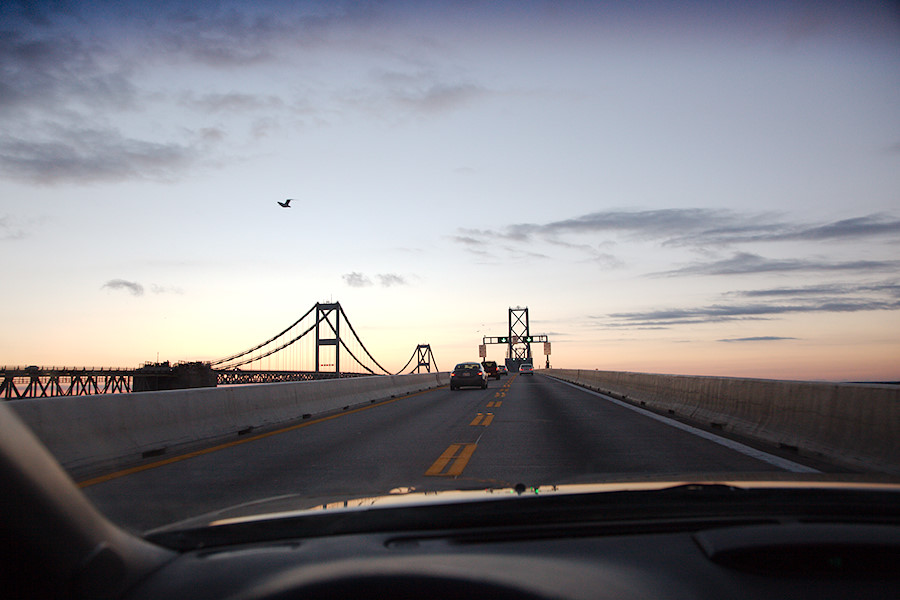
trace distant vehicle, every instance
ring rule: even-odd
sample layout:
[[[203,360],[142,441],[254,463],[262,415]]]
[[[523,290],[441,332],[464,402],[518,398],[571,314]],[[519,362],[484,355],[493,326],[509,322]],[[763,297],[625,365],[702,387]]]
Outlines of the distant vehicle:
[[[508,375],[508,370],[506,366],[504,365],[498,365],[497,369],[500,376],[504,376]]]
[[[499,379],[500,375],[498,371],[498,364],[494,361],[483,361],[482,365],[483,365],[488,377],[492,377],[495,379]]]
[[[519,368],[519,375],[529,375],[533,376],[533,365],[528,363],[522,363]]]
[[[487,374],[482,364],[475,362],[458,363],[451,372],[450,385],[450,390],[457,390],[463,387],[479,387],[482,389],[487,389]]]
[[[33,372],[38,372],[42,369],[35,365],[31,365],[24,368],[25,371],[35,373]]]

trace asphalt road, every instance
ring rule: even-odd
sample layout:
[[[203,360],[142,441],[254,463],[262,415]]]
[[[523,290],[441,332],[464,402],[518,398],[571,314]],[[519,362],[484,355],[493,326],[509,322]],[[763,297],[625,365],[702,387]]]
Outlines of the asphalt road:
[[[83,490],[110,519],[139,531],[261,499],[292,495],[307,498],[309,506],[348,497],[381,495],[400,488],[414,488],[418,491],[512,486],[519,483],[531,486],[698,473],[753,473],[803,469],[802,465],[735,445],[661,417],[650,416],[599,395],[541,375],[527,376],[514,375],[489,383],[489,389],[465,389],[452,392],[446,387],[298,423],[261,435],[253,435],[176,461],[169,457],[137,472],[123,472],[110,479],[83,486]]]

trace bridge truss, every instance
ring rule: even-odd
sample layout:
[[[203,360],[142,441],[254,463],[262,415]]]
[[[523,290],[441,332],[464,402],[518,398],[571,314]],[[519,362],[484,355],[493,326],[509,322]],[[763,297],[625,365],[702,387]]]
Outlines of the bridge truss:
[[[119,393],[128,393],[132,391],[134,369],[115,369],[59,368],[41,369],[34,366],[23,368],[3,368],[0,372],[0,398],[7,400],[61,396],[74,396]]]

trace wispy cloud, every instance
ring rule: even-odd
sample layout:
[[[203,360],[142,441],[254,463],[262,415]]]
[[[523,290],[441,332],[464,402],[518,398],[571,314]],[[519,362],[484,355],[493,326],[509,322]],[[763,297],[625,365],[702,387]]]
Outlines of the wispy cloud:
[[[772,259],[741,251],[726,259],[702,263],[695,263],[685,267],[653,274],[666,276],[689,275],[741,275],[765,273],[820,272],[830,272],[847,271],[859,273],[870,272],[895,272],[900,266],[900,261],[895,260],[883,261],[833,261],[809,259]]]
[[[645,329],[652,328],[667,328],[676,326],[737,321],[775,319],[785,315],[804,313],[849,313],[875,311],[900,311],[900,295],[897,282],[890,280],[876,283],[837,283],[806,286],[730,291],[722,294],[722,301],[698,307],[661,308],[643,311],[613,313],[590,317],[604,327]],[[733,301],[736,299],[753,299],[753,302]]]
[[[240,93],[199,94],[193,93],[183,93],[179,102],[185,107],[207,113],[224,113],[235,112],[242,113],[252,111],[270,111],[285,108],[285,103],[282,98],[269,94],[264,95]]]
[[[465,83],[437,83],[422,89],[400,90],[393,90],[390,95],[393,101],[405,108],[428,113],[436,113],[454,110],[489,94],[488,90],[484,87]]]
[[[138,177],[160,179],[169,179],[197,160],[200,149],[176,143],[156,143],[128,137],[113,129],[83,129],[54,127],[51,135],[43,138],[19,139],[8,136],[0,136],[0,169],[10,176],[38,183],[53,183],[61,180],[74,181],[99,181]]]
[[[348,286],[357,288],[368,287],[374,285],[372,279],[364,273],[356,272],[341,275]],[[381,287],[390,287],[407,285],[407,281],[405,277],[394,273],[385,273],[383,274],[376,274],[375,277]]]
[[[854,300],[845,301],[823,301],[800,304],[780,304],[712,305],[696,308],[664,309],[647,311],[613,313],[601,318],[608,327],[665,327],[681,325],[746,320],[759,320],[792,313],[839,313],[886,310],[887,311],[900,310],[900,301]]]
[[[362,273],[356,272],[346,274],[342,275],[342,277],[348,286],[358,288],[370,286],[372,285],[372,281]]]
[[[401,276],[396,274],[388,273],[390,274],[378,274],[377,277],[383,287],[390,287],[400,285],[407,285],[406,279]]]
[[[779,297],[837,296],[845,296],[851,294],[864,294],[879,293],[900,298],[900,283],[892,280],[874,283],[842,283],[822,284],[799,287],[783,287],[749,290],[744,290],[728,292],[726,296],[754,298]]]
[[[719,246],[724,247],[742,243],[765,242],[844,240],[856,240],[883,237],[900,239],[900,220],[888,214],[874,214],[827,223],[813,223],[791,222],[776,213],[742,213],[725,209],[681,208],[657,210],[616,210],[595,212],[568,219],[539,224],[531,223],[513,224],[499,230],[465,230],[459,241],[467,238],[482,241],[497,238],[525,243],[541,240],[558,241],[561,236],[575,235],[584,236],[603,234],[624,236],[631,239],[650,240],[666,245],[697,247]]]
[[[798,339],[793,337],[771,336],[759,336],[755,337],[733,338],[720,339],[716,341],[730,343],[757,342],[784,341],[787,340],[793,340]]]
[[[178,287],[168,286],[162,286],[155,284],[151,284],[151,292],[155,294],[171,294],[182,295],[184,292],[184,290]]]
[[[144,288],[140,283],[119,279],[113,279],[106,282],[102,287],[103,288],[113,290],[122,290],[130,292],[134,296],[142,296],[144,293]]]
[[[11,241],[24,239],[26,236],[25,230],[14,224],[11,217],[5,215],[0,217],[0,241]]]

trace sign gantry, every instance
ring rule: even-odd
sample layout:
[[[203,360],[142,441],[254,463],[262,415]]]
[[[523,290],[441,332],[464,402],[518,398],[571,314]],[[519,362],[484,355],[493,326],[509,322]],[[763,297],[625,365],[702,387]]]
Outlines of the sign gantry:
[[[534,335],[530,333],[528,307],[509,307],[509,329],[507,335],[494,337],[485,336],[479,349],[481,358],[487,357],[486,348],[488,344],[503,344],[507,345],[506,362],[508,369],[517,371],[520,364],[528,362],[533,362],[531,348],[531,343],[543,343],[546,357],[546,367],[549,368],[549,356],[551,352],[551,347],[547,334]]]

